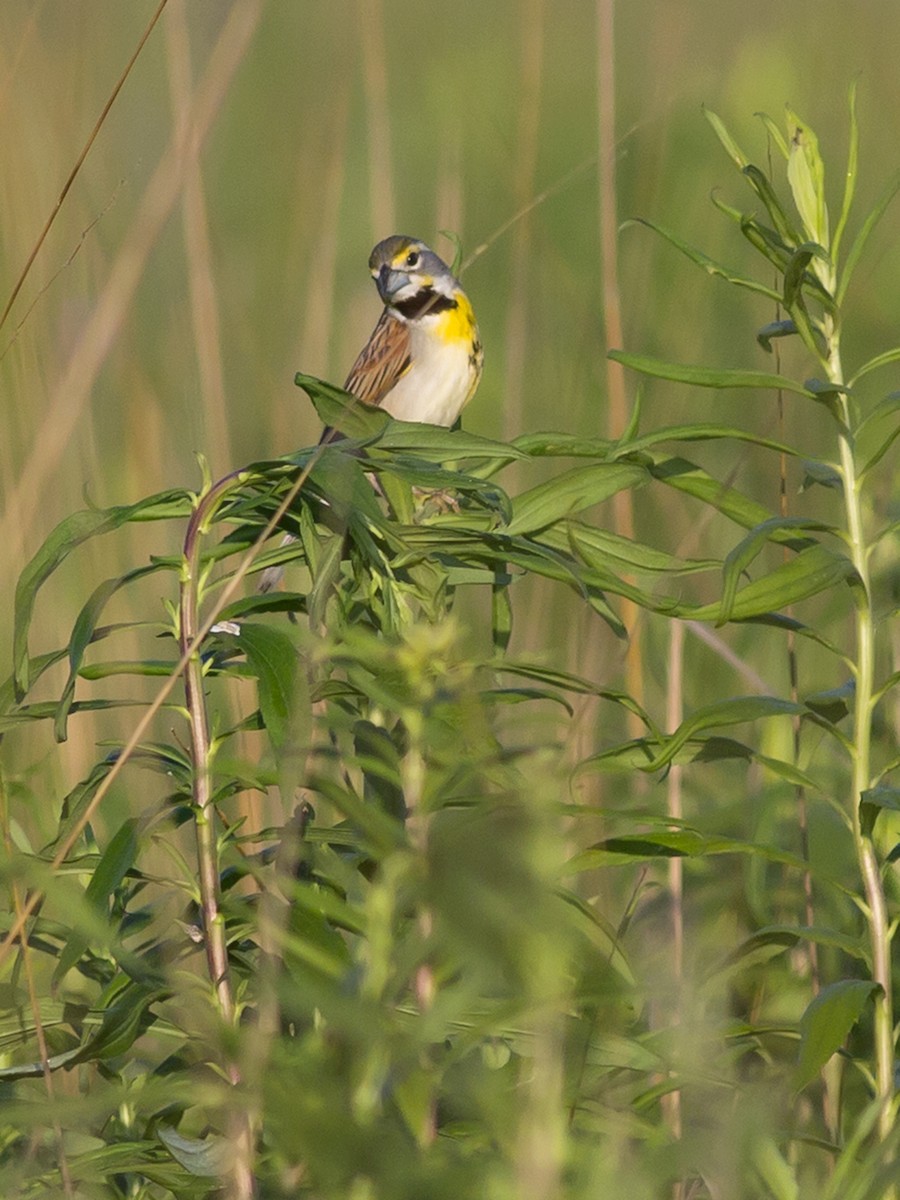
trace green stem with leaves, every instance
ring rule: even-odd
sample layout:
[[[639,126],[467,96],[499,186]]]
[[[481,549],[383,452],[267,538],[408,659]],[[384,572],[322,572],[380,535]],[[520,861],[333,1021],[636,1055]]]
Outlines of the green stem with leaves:
[[[225,495],[233,488],[239,472],[219,481],[200,498],[189,523],[184,544],[183,573],[180,592],[179,633],[182,652],[187,656],[184,672],[185,696],[190,730],[193,771],[193,804],[197,841],[200,895],[204,940],[208,969],[222,1021],[227,1027],[236,1025],[237,1015],[230,975],[225,921],[221,909],[218,853],[211,769],[213,754],[204,689],[204,673],[200,647],[199,599],[205,570],[201,557],[202,536]],[[251,1167],[254,1139],[252,1118],[246,1110],[235,1105],[230,1122],[230,1136],[234,1149],[228,1195],[235,1200],[251,1200],[255,1193]],[[227,1077],[233,1088],[241,1084],[241,1068],[230,1053],[225,1066]]]
[[[894,1074],[893,1002],[891,972],[891,928],[883,882],[874,843],[862,826],[859,812],[863,795],[871,786],[871,723],[874,704],[875,633],[869,562],[861,499],[862,481],[857,470],[852,411],[845,390],[836,392],[840,462],[847,530],[851,557],[860,581],[855,620],[856,646],[852,776],[850,806],[855,847],[866,898],[866,910],[871,948],[873,980],[881,989],[875,998],[874,1021],[876,1092],[881,1104],[878,1129],[883,1139],[891,1133]],[[823,323],[827,346],[827,367],[830,383],[843,390],[844,386],[839,340],[839,323],[828,316]]]

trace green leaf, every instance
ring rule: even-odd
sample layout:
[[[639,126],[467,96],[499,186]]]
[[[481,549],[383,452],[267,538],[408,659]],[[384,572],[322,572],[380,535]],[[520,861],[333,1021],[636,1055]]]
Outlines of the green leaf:
[[[718,115],[704,105],[702,109],[703,114],[715,132],[721,144],[738,168],[743,169],[750,161],[733,138]]]
[[[84,510],[65,518],[51,533],[20,575],[15,594],[14,667],[17,695],[20,699],[29,688],[31,681],[27,642],[35,602],[39,589],[75,548],[91,538],[111,531],[129,522],[184,518],[192,511],[193,498],[184,490],[174,489],[150,497],[132,505],[100,510]]]
[[[871,234],[900,188],[900,170],[897,170],[891,177],[875,207],[870,211],[852,244],[845,263],[836,295],[837,304],[841,305],[854,272]]]
[[[854,587],[859,587],[859,576],[849,559],[816,545],[801,551],[792,558],[760,578],[751,582],[737,592],[725,618],[723,605],[718,602],[701,606],[691,611],[692,618],[700,620],[745,620],[775,612],[818,594],[844,582]]]
[[[835,724],[847,716],[855,697],[855,681],[851,679],[838,687],[814,693],[803,697],[804,703],[810,710],[830,723]]]
[[[44,1061],[36,1061],[20,1063],[11,1066],[0,1068],[0,1082],[14,1082],[21,1079],[42,1077],[44,1073]],[[73,1063],[78,1057],[81,1052],[81,1048],[78,1047],[47,1057],[46,1064],[52,1072]]]
[[[859,807],[861,829],[866,836],[871,837],[878,817],[882,811],[900,812],[900,788],[883,785],[878,785],[862,792]]]
[[[492,636],[492,644],[495,652],[505,652],[508,646],[512,631],[513,616],[511,600],[509,592],[508,579],[501,578],[499,573],[495,573],[492,589],[492,618],[491,622]]]
[[[836,533],[835,529],[820,522],[802,518],[778,518],[769,518],[754,528],[726,557],[723,569],[723,590],[717,622],[720,626],[731,620],[739,584],[745,572],[767,544],[771,542],[773,533],[777,531],[804,530]],[[805,539],[808,545],[816,545],[814,539]]]
[[[857,370],[847,385],[852,388],[866,375],[872,371],[900,360],[900,347],[894,347],[873,357]],[[866,419],[867,422],[874,414],[869,414]],[[892,397],[896,397],[897,393],[892,393]],[[866,423],[862,421],[860,428]]]
[[[680,559],[667,553],[628,538],[574,520],[567,523],[568,541],[579,556],[589,564],[601,568],[638,572],[661,573],[677,575],[690,574],[716,569],[721,565],[714,559]]]
[[[824,248],[816,242],[805,242],[793,251],[784,272],[783,289],[783,303],[793,314],[795,306],[802,300],[801,290],[808,281],[807,269],[811,261],[816,260],[830,265],[830,259]]]
[[[174,1159],[193,1176],[208,1177],[220,1177],[226,1174],[232,1161],[234,1153],[233,1147],[227,1138],[212,1134],[200,1139],[186,1137],[167,1125],[160,1123],[157,1127],[157,1134]]]
[[[809,942],[834,948],[854,958],[864,961],[866,956],[865,947],[859,938],[854,938],[840,931],[824,927],[775,924],[757,930],[727,955],[721,967],[716,968],[716,974],[723,970],[731,972],[735,966],[745,967],[750,964],[794,948],[800,942]]]
[[[271,745],[276,752],[297,750],[308,743],[312,716],[306,673],[294,641],[285,633],[268,625],[243,623],[238,640],[256,677],[260,709]]]
[[[800,488],[801,493],[813,485],[817,485],[834,490],[841,491],[843,487],[843,479],[840,471],[830,464],[815,460],[804,460],[802,464],[805,472]]]
[[[744,167],[742,173],[765,206],[773,223],[776,232],[783,244],[792,249],[805,240],[786,213],[769,179],[762,170],[751,163]]]
[[[110,840],[99,861],[85,890],[85,899],[98,914],[106,914],[109,899],[134,864],[139,848],[138,832],[142,822],[137,818],[127,818]],[[54,987],[77,964],[87,949],[89,942],[84,934],[76,930],[72,932],[61,952],[53,974]]]
[[[774,230],[762,224],[752,215],[740,215],[740,231],[746,240],[773,265],[777,273],[783,274],[793,248],[793,243],[789,244]]]
[[[848,222],[855,192],[858,170],[859,129],[856,109],[857,81],[853,80],[850,86],[848,96],[849,124],[849,146],[841,211],[832,240],[830,249],[833,261],[837,263],[844,232]]]
[[[734,760],[757,763],[775,776],[786,780],[796,787],[802,787],[812,794],[822,790],[816,780],[790,762],[762,754],[746,744],[721,734],[705,737],[690,737],[677,751],[671,760],[672,764],[701,764],[710,762]],[[653,760],[663,739],[657,729],[652,734],[611,747],[583,761],[577,771],[595,770],[602,771],[646,771]]]
[[[620,442],[616,458],[626,454],[633,455],[662,443],[673,442],[696,442],[724,440],[762,447],[794,458],[799,453],[795,448],[774,439],[732,426],[709,423],[693,423],[674,426],[663,426],[634,438],[629,442]]]
[[[87,1062],[106,1061],[128,1051],[140,1035],[156,1021],[156,1015],[150,1012],[150,1006],[171,996],[171,990],[131,982],[119,993],[119,999],[105,1011],[100,1028],[80,1049],[68,1065]]]
[[[644,484],[647,480],[647,472],[637,465],[596,463],[589,465],[576,467],[519,495],[513,502],[513,514],[506,531],[509,535],[532,534],[564,517],[605,500],[618,492]]]
[[[780,129],[772,119],[765,112],[758,112],[754,115],[762,120],[766,128],[768,134],[786,161],[788,159],[789,153],[788,145]]]
[[[115,765],[116,755],[110,757],[95,764],[86,779],[79,782],[63,799],[58,829],[53,840],[43,848],[43,852],[48,858],[54,856],[58,848],[76,826],[80,824],[83,810],[90,805],[95,794]]]
[[[688,740],[704,730],[726,727],[760,719],[798,715],[804,710],[802,705],[770,696],[753,696],[721,701],[701,708],[684,721],[672,735],[662,739],[662,747],[656,756],[647,766],[647,771],[656,771],[667,765],[679,750]]]
[[[788,108],[787,115],[790,147],[788,156],[787,175],[795,203],[809,240],[825,248],[829,243],[829,227],[824,184],[824,167],[815,133]]]
[[[892,447],[900,436],[900,422],[884,439],[879,446],[862,467],[859,472],[858,478],[861,482],[883,458]]]
[[[73,628],[68,647],[69,665],[69,675],[61,695],[55,722],[54,736],[58,742],[65,742],[67,735],[67,721],[74,700],[76,683],[87,648],[95,638],[99,619],[109,600],[119,589],[136,580],[163,569],[163,563],[153,563],[148,566],[138,568],[121,576],[104,581],[94,591],[79,613]]]
[[[733,369],[711,368],[669,363],[646,356],[626,353],[618,350],[610,350],[608,357],[632,369],[651,376],[702,387],[721,389],[732,388],[747,388],[787,391],[810,398],[811,394],[807,388],[784,376],[763,372]]]
[[[498,441],[457,429],[449,429],[429,424],[392,420],[386,427],[378,442],[377,450],[407,453],[424,460],[442,463],[452,459],[457,461],[476,459],[490,463],[493,469],[511,462],[528,460],[529,455],[512,444]]]
[[[751,278],[743,276],[717,262],[700,250],[688,244],[672,231],[654,222],[644,218],[634,218],[624,223],[623,227],[632,224],[641,225],[651,229],[665,239],[691,261],[700,267],[710,276],[722,278],[727,282],[762,295],[776,302],[780,299],[779,293],[774,289]]]
[[[766,1135],[755,1138],[752,1150],[752,1159],[755,1168],[773,1200],[799,1200],[800,1192],[795,1170],[784,1157],[772,1137]]]
[[[296,373],[294,383],[307,393],[326,427],[333,427],[346,437],[356,440],[374,440],[386,427],[390,419],[384,410],[360,402],[358,398],[330,383],[302,373]]]
[[[510,444],[532,458],[555,457],[586,457],[607,459],[618,446],[618,442],[604,439],[566,433],[548,432],[521,434]]]
[[[576,855],[565,866],[566,875],[610,865],[661,858],[686,857],[693,858],[724,854],[739,854],[757,857],[803,869],[806,865],[802,859],[762,843],[748,843],[725,837],[712,837],[695,830],[685,828],[679,830],[652,832],[609,838]]]
[[[799,1092],[816,1077],[821,1069],[841,1046],[871,1000],[880,991],[880,986],[870,980],[843,980],[827,986],[811,1001],[800,1020],[800,1033],[801,1039],[798,1062],[794,1075],[794,1087]]]
[[[757,341],[766,352],[772,352],[772,340],[795,335],[799,331],[794,321],[789,319],[772,321],[757,332]]]

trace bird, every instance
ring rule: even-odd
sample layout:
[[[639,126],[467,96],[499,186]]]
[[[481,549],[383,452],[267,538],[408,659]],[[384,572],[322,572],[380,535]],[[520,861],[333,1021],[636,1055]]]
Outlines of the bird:
[[[368,266],[384,308],[372,332],[348,374],[343,388],[362,404],[384,410],[397,420],[425,423],[449,428],[456,423],[478,387],[483,369],[483,348],[472,304],[450,267],[422,240],[397,233],[379,242],[370,253]],[[284,569],[272,566],[261,573],[260,591],[271,591],[280,581]],[[319,444],[334,442],[342,436],[332,427],[325,428]]]

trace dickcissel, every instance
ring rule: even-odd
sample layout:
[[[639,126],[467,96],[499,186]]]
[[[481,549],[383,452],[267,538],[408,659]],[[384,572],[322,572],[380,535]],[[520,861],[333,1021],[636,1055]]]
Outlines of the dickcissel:
[[[368,266],[384,305],[381,316],[348,375],[344,387],[363,404],[383,409],[396,419],[449,427],[455,424],[477,388],[483,369],[483,351],[472,305],[449,266],[420,239],[395,234],[378,243],[371,252]],[[282,568],[273,566],[262,573],[261,590],[271,590],[281,578]],[[341,437],[334,429],[326,428],[319,442],[331,442]]]

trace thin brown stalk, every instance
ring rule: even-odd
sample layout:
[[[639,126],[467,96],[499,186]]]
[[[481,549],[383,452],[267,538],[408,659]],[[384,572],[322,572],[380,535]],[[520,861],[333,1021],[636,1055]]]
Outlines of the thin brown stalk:
[[[524,211],[534,188],[539,142],[540,108],[544,31],[544,0],[528,0],[521,15],[520,77],[515,169],[513,196],[517,211]],[[506,328],[504,364],[503,436],[507,441],[524,431],[522,393],[527,355],[528,281],[531,244],[530,222],[527,214],[515,225],[512,238],[509,295]]]
[[[599,222],[603,326],[607,346],[620,346],[624,344],[618,269],[618,224],[616,190],[616,140],[614,0],[597,0],[598,146],[599,178]],[[630,694],[640,703],[644,697],[639,611],[634,601],[622,600],[620,613],[629,635],[625,661],[626,686]],[[619,437],[627,426],[628,410],[624,370],[621,364],[606,358],[606,374],[608,405],[607,434],[613,438]],[[634,538],[634,520],[631,490],[626,489],[614,495],[612,505],[614,529],[622,536]],[[643,730],[634,714],[628,714],[627,725],[631,736],[638,737]]]
[[[117,338],[155,242],[180,195],[191,166],[220,109],[233,75],[242,61],[262,11],[262,0],[248,0],[232,6],[210,57],[204,76],[195,92],[182,137],[173,136],[148,185],[101,294],[41,420],[40,437],[29,454],[5,514],[10,530],[24,531],[30,527],[75,432],[101,368]]]
[[[349,79],[335,82],[333,111],[329,123],[327,142],[328,152],[322,179],[321,223],[315,230],[313,249],[309,264],[297,361],[305,372],[327,374],[334,323],[334,297],[339,241],[339,223],[346,172],[350,101]],[[277,440],[279,426],[275,424]]]
[[[231,464],[230,441],[226,416],[226,399],[219,314],[204,186],[198,156],[192,156],[186,171],[182,200],[182,218],[187,264],[193,333],[201,386],[200,391],[207,433],[204,442],[206,453],[215,471],[225,471]],[[170,91],[176,140],[186,138],[192,86],[189,35],[185,0],[171,0],[165,25]]]
[[[395,210],[394,202],[389,111],[387,88],[387,61],[382,0],[358,0],[358,6],[368,129],[368,142],[370,173],[370,197],[374,239],[378,240],[394,232]]]
[[[13,288],[0,317],[0,329],[5,322],[36,258],[68,194],[109,113],[165,7],[168,0],[161,0],[139,41],[137,46],[102,110],[56,201],[34,246]]]
[[[674,979],[675,998],[671,1014],[671,1023],[678,1027],[682,1021],[682,1003],[684,959],[683,863],[680,857],[674,856],[668,862],[668,880],[671,923],[671,968]],[[676,731],[684,719],[683,696],[683,678],[685,626],[680,620],[669,621],[669,647],[666,698],[666,727],[671,732]],[[683,768],[680,763],[671,763],[666,782],[667,815],[676,827],[683,817],[683,802],[682,798]],[[680,1089],[665,1094],[664,1109],[673,1137],[679,1140],[682,1134],[681,1096]],[[675,1196],[679,1196],[680,1192],[677,1184]]]
[[[462,234],[465,225],[462,168],[462,147],[460,130],[456,121],[452,121],[443,129],[439,154],[436,188],[435,227],[438,231],[452,231]]]
[[[495,230],[489,237],[477,244],[475,248],[463,261],[459,272],[461,276],[466,271],[499,240],[535,209],[563,190],[589,169],[597,165],[597,157],[592,155],[577,164],[554,182],[533,197]]]

